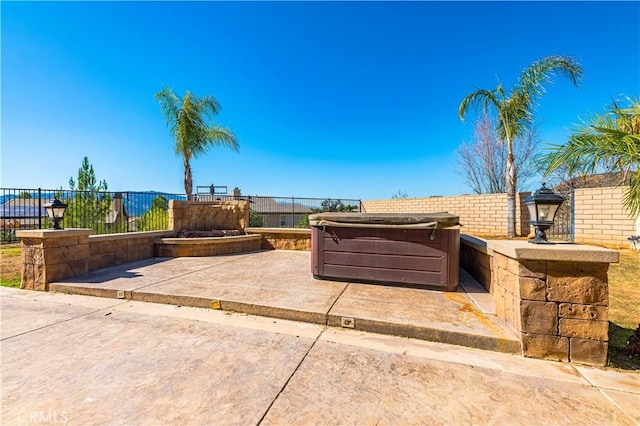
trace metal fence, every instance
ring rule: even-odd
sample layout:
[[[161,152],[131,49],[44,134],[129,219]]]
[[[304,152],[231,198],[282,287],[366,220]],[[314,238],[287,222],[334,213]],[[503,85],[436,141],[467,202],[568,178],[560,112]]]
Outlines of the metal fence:
[[[564,203],[560,206],[557,212],[553,227],[546,232],[549,239],[562,240],[570,242],[573,242],[575,237],[575,205],[574,192],[571,188],[571,190],[557,192],[558,194],[563,196],[565,199]]]
[[[271,196],[223,195],[197,194],[196,198],[202,201],[221,200],[219,201],[242,200],[250,201],[250,227],[286,228],[309,228],[308,218],[310,214],[322,212],[361,212],[361,200],[357,199],[313,198],[287,197]]]
[[[351,199],[313,198],[277,197],[256,196],[251,198],[250,203],[250,212],[251,210],[250,223],[251,226],[260,227],[309,228],[309,215],[314,213],[325,212],[361,212],[361,200]]]
[[[17,188],[0,188],[0,235],[2,243],[17,241],[15,231],[20,229],[27,230],[51,228],[51,224],[46,215],[44,206],[56,197],[68,206],[62,224],[63,228],[92,228],[95,234],[101,234],[168,229],[168,204],[170,200],[186,200],[185,194],[173,194],[158,192],[102,192]],[[250,202],[250,226],[259,227],[308,227],[308,215],[316,212],[335,211],[346,211],[361,212],[361,200],[349,199],[283,197],[251,196],[238,196],[218,194],[194,194],[194,200],[213,201],[246,200]]]
[[[17,241],[15,234],[16,230],[48,229],[51,225],[45,213],[44,206],[56,197],[68,206],[64,217],[63,228],[92,228],[95,234],[101,234],[150,230],[168,230],[168,200],[186,200],[186,195],[154,192],[101,192],[41,189],[3,188],[0,191],[0,237],[2,242],[12,242]]]

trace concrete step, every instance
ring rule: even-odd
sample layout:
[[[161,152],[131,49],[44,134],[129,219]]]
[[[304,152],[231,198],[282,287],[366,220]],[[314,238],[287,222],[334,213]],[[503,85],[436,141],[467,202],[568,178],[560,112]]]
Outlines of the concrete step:
[[[49,291],[226,310],[250,314],[408,337],[508,353],[521,353],[520,343],[513,333],[496,318],[492,297],[464,271],[461,271],[461,284],[457,293],[396,286],[340,282],[314,279],[310,271],[310,254],[306,252],[277,250],[253,253],[202,258],[153,259],[92,272],[66,281],[50,284]]]

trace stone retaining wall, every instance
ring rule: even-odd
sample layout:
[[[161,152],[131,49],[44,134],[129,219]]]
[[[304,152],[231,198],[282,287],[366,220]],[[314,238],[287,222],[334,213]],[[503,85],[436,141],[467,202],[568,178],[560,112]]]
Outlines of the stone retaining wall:
[[[168,214],[169,218],[169,229],[177,233],[183,230],[194,231],[227,230],[244,230],[249,224],[249,201],[213,201],[209,202],[197,201],[188,201],[170,200]]]
[[[150,231],[148,232],[138,232],[89,236],[89,270],[113,266],[145,259],[150,258],[154,256],[154,242],[157,238],[170,236],[174,235],[172,231]]]
[[[214,256],[238,253],[257,251],[262,248],[262,237],[259,235],[242,235],[238,236],[196,238],[160,238],[155,241],[155,257],[193,257]]]
[[[262,248],[265,249],[292,250],[309,251],[311,250],[311,229],[287,228],[247,228],[246,231],[249,234],[258,234],[262,236]]]
[[[493,294],[496,305],[496,315],[512,329],[521,340],[524,355],[530,357],[605,366],[607,360],[608,338],[608,264],[618,262],[618,252],[601,248],[567,244],[545,245],[535,245],[520,241],[487,241],[463,235],[461,242],[461,265]]]
[[[21,239],[22,251],[22,276],[21,287],[29,290],[48,291],[48,283],[87,273],[89,266],[89,236],[92,230],[79,229],[61,231],[51,230],[17,231],[16,236]]]

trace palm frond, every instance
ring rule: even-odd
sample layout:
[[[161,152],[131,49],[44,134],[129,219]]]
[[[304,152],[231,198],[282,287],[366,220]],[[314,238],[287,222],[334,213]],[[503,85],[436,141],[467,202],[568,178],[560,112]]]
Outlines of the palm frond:
[[[640,211],[640,178],[638,174],[640,167],[640,105],[636,100],[629,99],[630,107],[621,109],[615,101],[607,112],[594,114],[592,118],[578,126],[566,144],[553,146],[547,154],[541,156],[540,160],[545,167],[545,175],[562,167],[568,167],[570,173],[577,171],[583,174],[594,174],[599,170],[631,172],[631,185],[625,194],[623,202],[632,215],[638,215]]]
[[[458,113],[461,120],[464,120],[465,115],[469,109],[481,107],[485,112],[492,104],[499,112],[502,99],[498,97],[500,92],[497,90],[491,91],[483,89],[478,89],[464,98],[460,104]]]
[[[545,92],[545,84],[551,83],[553,75],[558,75],[566,77],[576,86],[579,85],[583,77],[583,70],[576,60],[570,57],[558,55],[553,55],[540,59],[532,64],[522,72],[515,87],[514,92],[528,93],[532,98],[540,96]]]
[[[623,197],[623,203],[626,207],[629,213],[633,217],[640,217],[640,173],[636,173],[630,177],[630,185],[628,189],[625,193]]]

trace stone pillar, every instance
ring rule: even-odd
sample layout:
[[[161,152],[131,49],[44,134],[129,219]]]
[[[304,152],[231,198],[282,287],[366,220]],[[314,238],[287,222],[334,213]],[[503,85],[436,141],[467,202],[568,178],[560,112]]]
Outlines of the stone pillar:
[[[607,360],[608,338],[608,282],[607,271],[610,263],[618,262],[618,252],[601,248],[567,244],[545,245],[535,245],[520,241],[497,242],[491,241],[490,246],[492,251],[493,271],[492,283],[497,315],[521,338],[524,355],[531,357],[604,366]]]
[[[89,229],[65,229],[63,230],[25,230],[16,232],[16,236],[21,239],[22,249],[22,275],[21,288],[33,290],[48,291],[48,283],[83,274],[88,271],[89,257],[89,236],[93,231]]]

